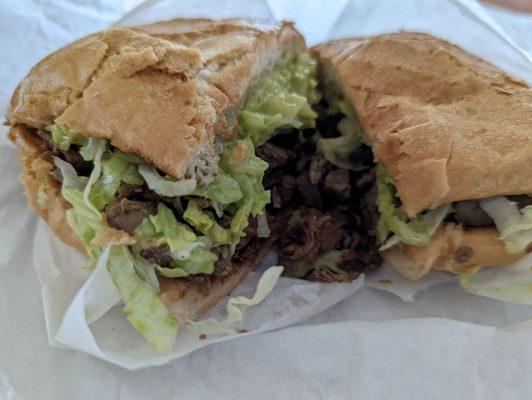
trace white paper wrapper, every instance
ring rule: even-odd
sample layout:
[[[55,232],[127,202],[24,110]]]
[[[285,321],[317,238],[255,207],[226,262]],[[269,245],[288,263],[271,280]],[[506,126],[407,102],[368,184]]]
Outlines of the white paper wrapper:
[[[355,391],[364,398],[385,398],[386,388],[379,388],[379,381],[393,377],[389,364],[415,367],[419,374],[434,361],[440,362],[456,382],[451,391],[440,390],[438,394],[504,393],[485,389],[486,382],[497,377],[497,358],[489,355],[497,348],[507,362],[518,364],[500,387],[513,389],[518,381],[521,393],[532,390],[524,366],[532,357],[531,326],[532,309],[465,294],[447,274],[434,273],[412,285],[389,268],[350,284],[326,285],[282,278],[271,295],[262,304],[249,310],[245,324],[251,333],[202,340],[183,329],[171,354],[159,357],[128,324],[120,308],[116,306],[89,327],[86,318],[94,320],[118,300],[102,268],[91,277],[80,268],[84,258],[56,239],[45,224],[30,212],[15,176],[19,173],[16,151],[9,145],[0,146],[0,169],[3,179],[0,188],[0,274],[0,317],[7,323],[0,330],[0,398],[55,398],[67,384],[49,367],[57,361],[61,376],[70,379],[78,393],[105,394],[105,398],[171,397],[173,393],[202,397],[209,395],[250,398],[275,397],[264,387],[285,398],[345,397]],[[293,19],[311,44],[333,37],[368,35],[402,29],[428,32],[447,39],[532,83],[531,55],[518,48],[474,1],[277,1],[178,1],[158,2],[121,21],[119,25],[130,25],[175,17],[219,17],[242,16]],[[5,111],[10,92],[32,63],[48,52],[84,34],[104,28],[120,16],[120,9],[102,3],[89,10],[79,3],[60,4],[70,18],[53,13],[30,13],[31,6],[21,7],[27,21],[41,27],[22,32],[12,12],[4,25],[33,45],[8,44],[10,53],[0,71],[4,84],[0,103]],[[31,265],[37,270],[50,345],[76,349],[129,369],[160,365],[219,340],[246,338],[204,349],[161,369],[148,370],[127,379],[121,370],[98,364],[100,373],[91,370],[95,361],[74,353],[58,353],[48,349],[42,338],[41,311]],[[411,398],[420,393],[435,393],[429,389],[441,384],[425,373],[420,383],[413,375],[392,380],[399,397]],[[259,273],[253,273],[234,293],[251,296]],[[273,330],[294,324],[298,326],[250,339],[251,334]],[[224,301],[208,315],[224,318]],[[471,380],[461,379],[473,370],[477,372]],[[30,369],[21,361],[35,360]],[[510,326],[503,330],[483,325]],[[77,362],[78,372],[68,366]],[[513,345],[519,346],[520,352],[511,351]],[[40,388],[28,383],[39,380]],[[431,285],[431,290],[415,294]],[[341,301],[335,308],[321,312]],[[362,286],[382,289],[373,291]],[[109,296],[94,295],[95,291]],[[240,392],[234,382],[240,382]]]

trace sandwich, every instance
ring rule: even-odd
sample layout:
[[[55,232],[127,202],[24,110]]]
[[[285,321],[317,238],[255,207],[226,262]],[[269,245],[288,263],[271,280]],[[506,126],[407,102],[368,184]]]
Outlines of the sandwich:
[[[329,124],[337,128],[322,133],[317,142],[317,148],[328,161],[353,173],[355,181],[367,183],[371,188],[365,196],[366,213],[373,215],[374,224],[371,233],[375,237],[379,254],[402,274],[411,279],[418,279],[433,269],[459,274],[470,274],[482,267],[507,265],[532,251],[532,90],[528,85],[454,45],[429,35],[402,32],[373,37],[335,40],[315,47],[311,51],[318,61],[318,78],[322,86]]]
[[[241,20],[177,20],[126,29],[112,29],[85,37],[61,49],[39,62],[16,88],[8,113],[9,136],[19,150],[22,167],[21,181],[31,204],[60,239],[87,255],[89,270],[102,260],[122,297],[129,322],[162,354],[171,350],[179,325],[195,319],[229,294],[270,249],[275,248],[287,276],[324,282],[347,282],[378,269],[385,260],[409,279],[417,279],[432,269],[464,274],[485,266],[502,266],[520,258],[532,249],[532,91],[527,85],[453,45],[428,35],[407,33],[332,41],[308,50],[301,35],[288,23]]]
[[[122,297],[129,321],[157,351],[164,353],[171,349],[180,323],[189,321],[204,313],[235,288],[272,245],[275,237],[271,232],[265,208],[270,201],[270,192],[264,188],[262,180],[268,164],[257,156],[256,148],[267,143],[280,131],[314,128],[316,115],[311,105],[317,101],[316,65],[305,46],[304,40],[291,24],[241,20],[182,20],[178,19],[129,29],[111,29],[85,37],[47,56],[34,67],[15,89],[6,118],[10,138],[19,150],[22,167],[21,181],[32,206],[48,224],[59,238],[88,256],[87,268],[93,268],[104,253],[107,258],[107,268]]]

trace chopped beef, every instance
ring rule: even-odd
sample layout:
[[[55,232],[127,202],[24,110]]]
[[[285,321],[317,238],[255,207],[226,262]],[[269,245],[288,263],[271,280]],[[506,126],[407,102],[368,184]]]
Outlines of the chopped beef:
[[[465,227],[489,227],[494,226],[494,222],[492,219],[480,206],[479,200],[466,200],[453,203],[454,213],[446,219],[456,223],[461,224]],[[519,208],[521,209],[532,204],[532,197],[525,195],[508,195],[507,199],[516,203]]]
[[[283,158],[283,162],[273,163],[266,173],[264,178],[265,188],[270,189],[272,201],[268,208],[268,213],[273,219],[270,227],[275,235],[279,237],[277,244],[280,264],[284,265],[289,276],[301,264],[310,264],[331,251],[340,251],[340,264],[330,268],[321,267],[310,271],[305,278],[327,282],[351,280],[361,274],[376,270],[382,262],[376,237],[376,228],[379,218],[376,202],[376,189],[373,157],[370,147],[363,145],[354,153],[352,160],[356,167],[356,171],[339,168],[328,162],[321,154],[316,152],[317,130],[322,137],[334,137],[339,135],[335,124],[343,117],[337,115],[331,116],[318,106],[318,118],[316,131],[303,131],[303,141],[299,140],[297,133],[275,136],[271,142],[276,146],[274,154],[283,154],[276,148],[281,148],[291,152],[295,156]],[[270,147],[263,149],[264,145],[257,149],[257,154],[267,161],[272,159],[272,152]],[[335,268],[342,268],[340,272]]]
[[[516,202],[519,208],[521,209],[525,207],[530,206],[532,205],[532,196],[529,196],[525,194],[523,195],[517,195],[507,196],[507,198],[511,201]]]
[[[289,216],[287,223],[281,226],[282,232],[279,239],[279,262],[284,265],[289,265],[298,262],[310,263],[315,260],[323,253],[336,249],[342,240],[344,233],[342,221],[329,214],[325,214],[318,210],[313,208],[302,207],[297,209],[292,212],[288,212]]]
[[[309,174],[307,171],[303,171],[296,179],[296,186],[302,197],[304,204],[308,206],[322,208],[322,200],[320,191],[317,185],[311,184]]]
[[[157,213],[157,207],[155,203],[148,201],[144,201],[130,200],[126,198],[116,199],[106,206],[104,213],[105,216],[109,225],[114,228],[123,230],[131,234],[133,234],[138,225],[149,215],[153,215]]]
[[[171,268],[173,259],[171,253],[170,247],[166,244],[162,245],[156,246],[141,250],[140,255],[151,262],[159,265],[166,268]]]
[[[285,165],[289,160],[294,158],[295,154],[289,150],[283,148],[275,145],[271,143],[266,143],[257,149],[257,156],[264,160],[269,164],[269,168],[276,168],[280,166]]]
[[[94,164],[90,161],[85,161],[77,149],[72,149],[67,151],[61,151],[61,154],[66,162],[70,163],[74,168],[79,175],[84,176],[90,176]]]
[[[53,152],[53,155],[60,157],[72,165],[78,174],[82,176],[89,176],[92,170],[93,164],[91,161],[85,161],[79,152],[79,146],[72,145],[70,149],[66,151],[62,150],[59,150],[53,141],[50,133],[44,130],[35,130],[36,134],[41,140],[41,145],[43,149]],[[57,179],[57,174],[53,177],[60,181],[63,179]]]
[[[349,171],[345,169],[337,169],[328,173],[325,178],[323,188],[324,192],[335,200],[336,200],[342,203],[345,203],[350,200],[351,194],[351,189]]]
[[[493,226],[493,221],[489,215],[481,208],[478,200],[466,200],[453,203],[454,213],[450,218],[455,222],[461,224],[467,227],[484,227]]]
[[[143,185],[138,185],[122,184],[119,189],[116,198],[118,200],[125,198],[133,199],[137,199],[138,201],[138,197],[145,193],[146,189],[147,191],[147,186]]]

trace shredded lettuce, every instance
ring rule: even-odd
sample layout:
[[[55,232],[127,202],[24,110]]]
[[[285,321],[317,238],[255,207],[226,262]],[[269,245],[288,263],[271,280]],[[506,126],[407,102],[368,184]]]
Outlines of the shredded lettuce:
[[[532,253],[530,253],[519,260],[508,266],[484,268],[472,273],[461,275],[460,280],[461,285],[469,292],[496,299],[521,304],[532,304]]]
[[[101,174],[98,180],[90,190],[89,199],[94,206],[99,210],[103,210],[105,206],[115,199],[117,191],[123,182],[134,185],[141,185],[144,181],[142,177],[137,171],[137,159],[117,149],[105,156],[101,162]]]
[[[232,236],[230,231],[223,228],[219,225],[211,214],[201,209],[195,200],[190,200],[182,217],[192,226],[210,238],[213,246],[216,246],[226,244],[230,244],[232,240]]]
[[[218,174],[210,184],[201,187],[197,187],[192,194],[201,197],[207,198],[218,204],[227,205],[239,201],[244,196],[237,181],[220,168]]]
[[[92,171],[88,181],[83,191],[83,199],[87,206],[93,209],[96,213],[100,210],[91,202],[90,196],[93,185],[97,182],[100,177],[102,169],[102,164],[101,162],[103,154],[106,149],[106,142],[103,140],[97,140],[95,146],[93,163],[94,161],[94,167]]]
[[[532,206],[528,206],[520,210],[515,202],[513,202],[504,197],[493,197],[495,198],[485,199],[480,201],[480,206],[493,220],[500,234],[500,239],[504,241],[506,250],[510,254],[515,254],[526,250],[532,242]]]
[[[239,124],[241,131],[240,137],[251,137],[255,145],[260,146],[272,137],[276,129],[283,127],[290,127],[299,128],[315,126],[316,113],[311,109],[311,104],[317,101],[319,96],[316,90],[316,63],[308,53],[301,53],[291,58],[287,58],[271,72],[261,77],[254,87],[252,95],[247,99],[239,116]]]
[[[377,164],[376,171],[377,193],[377,204],[380,215],[377,231],[380,242],[384,244],[390,232],[392,232],[398,236],[404,244],[417,246],[426,246],[430,240],[430,235],[426,225],[421,214],[409,219],[396,198],[395,182],[382,164]]]
[[[91,137],[89,137],[86,141],[80,148],[79,152],[82,157],[85,161],[93,161],[96,157],[101,148],[103,141],[104,145],[106,143],[104,139],[100,139]]]
[[[54,165],[58,168],[61,173],[62,177],[62,184],[63,188],[67,188],[74,189],[83,190],[88,181],[87,177],[82,177],[78,176],[76,171],[72,165],[61,159],[57,157],[53,157]]]
[[[249,307],[256,305],[263,301],[274,288],[280,276],[283,271],[283,267],[279,266],[272,266],[265,271],[259,280],[254,296],[250,299],[243,296],[234,297],[229,299],[226,306],[227,317],[224,321],[219,321],[213,318],[206,319],[198,322],[190,321],[188,328],[192,331],[198,334],[211,334],[215,335],[222,334],[234,334],[242,331],[243,320],[246,312]]]
[[[142,334],[149,344],[155,348],[161,354],[167,354],[171,349],[176,337],[179,325],[177,321],[169,312],[150,285],[142,280],[135,271],[135,262],[133,256],[126,247],[122,246],[111,247],[107,268],[112,279],[120,293],[125,305],[124,310],[128,316],[128,320],[135,329]]]
[[[244,230],[249,224],[249,215],[257,216],[262,213],[266,205],[270,200],[270,192],[265,190],[262,184],[264,173],[268,167],[267,163],[255,155],[254,145],[250,139],[243,140],[247,150],[247,157],[241,162],[235,164],[231,159],[231,151],[237,143],[230,144],[222,155],[220,162],[220,167],[233,177],[238,183],[243,194],[242,199],[232,205],[237,208],[230,225],[230,230],[233,236],[232,249],[234,249],[240,238],[245,236]]]
[[[422,217],[423,222],[427,228],[429,237],[433,235],[438,228],[446,217],[453,212],[452,203],[447,203],[435,209],[427,211]],[[378,249],[381,251],[386,250],[402,242],[401,238],[398,234],[393,234],[390,238],[386,240],[384,244]]]
[[[95,261],[102,252],[102,248],[92,243],[93,239],[104,230],[108,228],[100,214],[91,207],[87,206],[87,204],[83,199],[83,192],[78,189],[70,189],[63,186],[62,193],[62,197],[72,205],[71,209],[67,210],[66,216],[69,224],[76,233],[81,239],[84,244],[90,259],[88,267],[95,265]]]
[[[177,197],[192,194],[196,188],[196,181],[193,179],[185,179],[178,181],[176,181],[167,177],[161,177],[154,167],[144,164],[138,166],[139,172],[145,180],[149,188],[153,190],[159,195],[169,197]]]
[[[83,145],[87,142],[87,138],[81,135],[75,134],[71,132],[65,131],[57,125],[53,124],[46,127],[45,129],[50,132],[51,132],[52,140],[57,146],[57,148],[64,151],[68,151],[71,145]]]
[[[158,213],[147,218],[136,228],[135,235],[139,241],[140,246],[143,248],[167,244],[170,248],[173,260],[172,267],[181,271],[173,271],[172,273],[182,277],[191,274],[205,273],[209,274],[213,272],[214,268],[214,264],[217,260],[217,256],[208,250],[210,240],[206,237],[198,237],[188,226],[177,221],[171,210],[162,203],[158,204]],[[161,272],[168,272],[164,269],[157,269]],[[170,275],[166,273],[165,276]]]
[[[342,135],[334,138],[319,138],[317,142],[317,151],[322,153],[329,162],[341,168],[356,170],[356,165],[350,159],[351,154],[363,143],[369,145],[369,140],[361,128],[358,118],[351,104],[344,100],[335,100],[335,108],[346,116],[337,125],[338,130]]]
[[[322,268],[326,268],[336,273],[347,276],[347,272],[340,268],[340,264],[342,260],[342,251],[337,250],[333,250],[326,253],[317,258],[316,260],[311,263],[298,263],[292,267],[287,271],[287,276],[298,278],[304,278],[310,271]]]

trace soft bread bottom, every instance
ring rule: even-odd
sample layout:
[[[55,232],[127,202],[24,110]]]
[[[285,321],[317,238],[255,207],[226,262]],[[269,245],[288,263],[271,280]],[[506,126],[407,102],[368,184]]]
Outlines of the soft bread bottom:
[[[85,254],[84,245],[69,225],[66,219],[66,212],[71,206],[60,196],[60,184],[50,175],[53,165],[51,153],[39,147],[39,141],[28,129],[17,126],[11,128],[8,135],[10,139],[18,148],[23,171],[19,178],[23,185],[32,208],[43,218],[62,241],[74,247]],[[181,322],[191,320],[206,312],[223,298],[232,292],[239,282],[243,280],[260,259],[265,255],[272,245],[273,239],[263,243],[248,260],[239,265],[234,266],[228,274],[222,277],[214,277],[209,280],[199,281],[180,279],[168,279],[160,278],[160,298],[174,316]]]
[[[209,282],[203,281],[189,281],[181,279],[173,279],[159,278],[161,293],[160,298],[177,320],[182,323],[194,319],[203,314],[213,307],[224,297],[230,294],[236,287],[260,261],[270,249],[273,244],[274,240],[270,240],[262,243],[251,255],[247,260],[238,265],[233,266],[232,270],[226,275],[222,277],[216,277]]]
[[[406,257],[399,263],[396,251],[401,249],[391,250],[383,253],[385,259],[404,276],[410,279],[415,280],[426,274],[431,269],[445,271],[457,274],[467,273],[479,267],[500,266],[507,265],[523,257],[526,253],[509,254],[505,251],[504,242],[499,239],[499,234],[496,228],[476,228],[464,229],[460,226],[453,223],[447,223],[435,232],[428,246],[423,247],[409,246],[404,246],[401,253]]]

